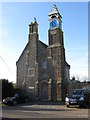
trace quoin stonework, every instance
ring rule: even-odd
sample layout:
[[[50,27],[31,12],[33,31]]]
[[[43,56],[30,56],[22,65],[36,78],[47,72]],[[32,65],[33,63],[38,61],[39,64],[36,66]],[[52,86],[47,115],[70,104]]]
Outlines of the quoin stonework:
[[[38,28],[38,24],[35,18],[35,21],[30,23],[29,28],[28,42],[26,46],[21,55],[16,63],[17,69],[17,86],[25,90],[25,91],[32,100],[54,100],[61,101],[65,99],[65,95],[67,94],[68,90],[68,81],[70,81],[70,77],[69,73],[70,65],[66,62],[65,53],[64,43],[62,25],[62,17],[59,12],[55,4],[54,4],[52,9],[50,13],[48,15],[49,21],[48,40],[49,45],[44,44],[43,42],[39,40]]]

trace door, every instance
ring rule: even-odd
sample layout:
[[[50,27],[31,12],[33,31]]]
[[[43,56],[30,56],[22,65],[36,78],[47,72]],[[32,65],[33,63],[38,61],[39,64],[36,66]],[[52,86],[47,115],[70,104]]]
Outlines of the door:
[[[41,84],[41,100],[45,100],[44,101],[48,100],[48,83],[44,82],[42,83]]]

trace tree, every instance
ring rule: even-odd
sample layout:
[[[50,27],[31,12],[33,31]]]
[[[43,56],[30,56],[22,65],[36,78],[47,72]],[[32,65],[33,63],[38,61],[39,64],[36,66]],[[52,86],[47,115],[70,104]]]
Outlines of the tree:
[[[72,80],[75,80],[75,76],[72,76]]]
[[[82,76],[78,74],[77,74],[75,75],[74,75],[71,77],[73,81],[74,80],[84,82],[88,81],[88,77],[86,76]]]
[[[82,78],[81,78],[83,82],[85,82],[89,79],[88,78],[87,76],[82,76]]]
[[[13,84],[13,83],[8,81],[7,79],[0,79],[0,91],[1,91],[1,94],[0,94],[1,96],[0,96],[0,100],[1,100],[7,97],[12,97],[14,94],[19,93],[20,94],[20,93],[23,93],[23,89],[20,88],[17,88],[16,84]],[[2,95],[1,95],[2,94]]]
[[[12,82],[10,82],[6,79],[0,79],[0,86],[2,86],[2,99],[6,98],[6,97],[14,95],[13,94],[13,86]]]

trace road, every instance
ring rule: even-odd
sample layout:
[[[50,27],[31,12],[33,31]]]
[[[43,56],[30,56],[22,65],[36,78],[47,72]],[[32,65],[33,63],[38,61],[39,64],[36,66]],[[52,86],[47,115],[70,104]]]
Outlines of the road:
[[[52,103],[46,103],[48,102],[44,103],[43,102],[41,103],[34,103],[20,104],[16,106],[3,106],[2,109],[2,117],[7,118],[88,118],[88,109],[84,109],[76,107],[67,108],[64,104],[54,103],[50,104]]]

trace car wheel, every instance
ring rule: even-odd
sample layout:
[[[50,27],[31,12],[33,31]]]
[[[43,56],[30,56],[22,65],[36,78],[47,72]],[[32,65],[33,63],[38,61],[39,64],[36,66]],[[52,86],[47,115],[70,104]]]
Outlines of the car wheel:
[[[68,105],[66,105],[66,107],[71,107]]]
[[[13,102],[13,105],[17,105],[17,101],[15,99]]]

